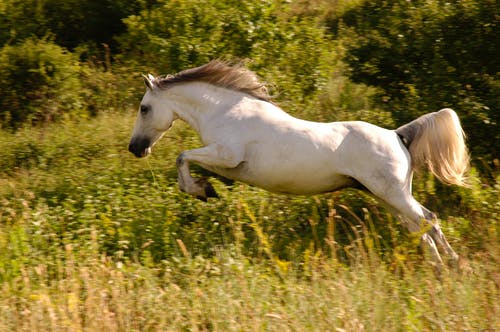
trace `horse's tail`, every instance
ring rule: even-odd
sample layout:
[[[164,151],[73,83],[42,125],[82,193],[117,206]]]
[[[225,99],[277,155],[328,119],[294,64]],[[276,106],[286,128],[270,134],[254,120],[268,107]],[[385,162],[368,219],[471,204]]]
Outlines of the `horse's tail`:
[[[426,165],[433,174],[440,180],[445,183],[466,186],[466,178],[465,174],[469,167],[469,154],[465,142],[465,136],[458,117],[456,113],[451,109],[443,109],[437,112],[426,114],[411,122],[398,128],[396,132],[400,137],[410,153],[412,161],[412,166],[414,170],[418,170],[421,166]]]

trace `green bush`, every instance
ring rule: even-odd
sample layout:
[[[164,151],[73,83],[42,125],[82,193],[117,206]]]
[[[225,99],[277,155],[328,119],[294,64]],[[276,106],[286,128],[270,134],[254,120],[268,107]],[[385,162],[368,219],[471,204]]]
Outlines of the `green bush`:
[[[153,64],[155,69],[162,74],[169,73],[174,73],[192,66],[203,64],[215,58],[227,56],[242,57],[248,57],[255,42],[264,38],[269,27],[275,22],[276,18],[272,10],[273,6],[268,2],[240,1],[236,7],[233,1],[220,1],[208,0],[184,1],[180,0],[168,1],[163,0],[150,10],[144,10],[138,15],[129,16],[124,22],[127,26],[127,33],[119,37],[122,50],[127,56],[123,58],[131,59],[150,68]]]
[[[319,109],[311,105],[327,82],[338,60],[337,54],[334,50],[335,44],[319,21],[314,18],[293,16],[290,11],[290,5],[272,1],[239,1],[237,6],[233,0],[209,1],[205,0],[189,1],[162,1],[154,8],[129,17],[125,21],[128,28],[127,33],[119,37],[123,52],[119,59],[126,60],[137,68],[159,74],[174,73],[187,68],[203,64],[215,58],[229,58],[250,59],[249,66],[274,88],[272,92],[278,102],[288,111],[299,116],[320,119]]]
[[[30,0],[25,1],[15,0],[2,0],[0,3],[0,45],[3,45],[23,40],[30,37],[35,36],[41,37],[45,35],[49,32],[48,29],[42,1]]]
[[[50,121],[81,110],[83,105],[80,77],[81,67],[76,57],[59,46],[46,40],[28,39],[17,45],[6,45],[0,51],[0,95],[0,125],[17,127],[26,122],[37,123]]]
[[[84,96],[84,107],[88,115],[94,116],[104,112],[118,111],[119,112],[129,112],[133,109],[137,109],[139,103],[144,92],[144,86],[143,81],[140,75],[140,71],[117,64],[104,67],[93,63],[87,63],[81,66],[83,70],[81,80],[83,88],[82,92]]]
[[[140,0],[107,0],[99,1],[77,0],[47,0],[43,1],[35,0],[1,0],[0,7],[0,45],[16,43],[34,36],[41,38],[48,35],[53,35],[54,41],[59,45],[72,50],[83,44],[91,48],[86,52],[85,57],[95,57],[101,54],[103,43],[110,46],[113,51],[116,45],[114,36],[124,32],[125,26],[121,19],[138,12],[143,7],[154,4],[155,0],[144,1]]]
[[[498,22],[498,3],[492,0],[440,1],[378,1],[367,1],[343,13],[340,18],[333,19],[328,23],[332,29],[345,36],[346,60],[351,69],[351,78],[354,82],[368,84],[382,89],[380,105],[391,111],[398,124],[403,124],[422,114],[446,107],[454,108],[460,115],[465,130],[469,135],[470,145],[473,153],[495,158],[499,155],[498,144],[491,144],[492,139],[498,141],[500,137],[498,103],[500,99],[499,60],[498,54],[499,40],[496,35]]]

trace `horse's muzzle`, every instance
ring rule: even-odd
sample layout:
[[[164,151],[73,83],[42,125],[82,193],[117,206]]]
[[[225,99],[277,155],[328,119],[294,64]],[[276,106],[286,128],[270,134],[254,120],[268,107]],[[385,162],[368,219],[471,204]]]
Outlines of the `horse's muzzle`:
[[[130,143],[128,149],[129,151],[139,158],[147,156],[151,151],[150,145],[150,141],[148,138],[144,137],[141,137],[137,138],[133,138]]]

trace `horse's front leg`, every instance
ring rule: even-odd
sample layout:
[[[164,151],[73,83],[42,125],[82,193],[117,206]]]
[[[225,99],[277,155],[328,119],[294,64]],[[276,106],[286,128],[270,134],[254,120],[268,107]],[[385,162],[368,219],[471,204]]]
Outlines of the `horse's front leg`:
[[[204,178],[193,178],[190,173],[189,166],[189,162],[194,162],[202,165],[225,168],[233,168],[238,166],[243,160],[243,149],[231,148],[218,144],[214,143],[201,148],[182,152],[178,157],[176,163],[178,171],[178,179],[180,190],[189,194],[201,200],[206,201],[208,197],[219,197],[211,184]]]

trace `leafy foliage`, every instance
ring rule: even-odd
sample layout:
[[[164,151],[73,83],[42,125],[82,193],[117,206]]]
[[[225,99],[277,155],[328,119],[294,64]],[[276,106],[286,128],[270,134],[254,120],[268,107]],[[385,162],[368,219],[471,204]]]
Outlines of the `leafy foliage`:
[[[356,82],[362,82],[383,89],[382,98],[399,123],[405,123],[419,115],[445,107],[456,108],[462,116],[465,129],[470,135],[470,141],[473,152],[482,155],[498,156],[499,152],[496,146],[489,144],[490,139],[500,140],[498,103],[500,94],[498,73],[500,66],[498,57],[499,41],[496,37],[499,9],[497,1],[406,1],[392,2],[382,1],[367,1],[362,5],[349,10],[339,19],[333,20],[331,25],[345,34],[356,34],[356,38],[348,39],[346,60],[351,68],[351,77]]]
[[[14,46],[6,45],[0,51],[0,84],[2,88],[0,92],[0,111],[1,121],[8,126],[18,126],[26,122],[37,123],[51,121],[62,118],[67,114],[80,111],[83,107],[83,101],[81,97],[80,65],[74,55],[67,52],[59,46],[46,40],[27,39],[22,43]]]
[[[289,16],[282,13],[288,8],[274,1],[238,1],[238,6],[234,6],[234,1],[187,1],[178,0],[159,2],[157,6],[126,19],[127,33],[119,37],[124,52],[129,61],[139,62],[149,70],[158,71],[162,74],[173,73],[191,66],[200,65],[219,57],[228,58],[251,59],[249,66],[262,74],[263,78],[278,88],[276,93],[279,100],[286,104],[291,111],[296,111],[296,104],[303,104],[314,99],[325,84],[337,61],[332,47],[333,43],[321,25],[314,19]]]
[[[146,1],[142,0],[125,1],[121,0],[88,1],[82,0],[48,0],[44,1],[30,0],[26,1],[14,0],[1,0],[0,5],[0,14],[3,18],[0,22],[0,44],[10,44],[34,37],[43,38],[49,35],[53,35],[57,44],[68,49],[74,49],[82,45],[92,48],[90,55],[94,55],[101,43],[107,44],[114,48],[115,44],[114,36],[124,32],[125,28],[122,19],[137,12],[141,9],[154,4],[155,0]]]
[[[176,1],[160,1],[158,5],[149,10],[141,11],[140,15],[133,15],[126,19],[127,33],[120,37],[123,51],[134,59],[153,64],[159,69],[171,72],[176,72],[194,65],[200,65],[220,56],[231,56],[243,58],[250,56],[254,44],[274,33],[276,26],[276,15],[271,2],[240,1],[236,7],[232,1],[208,1],[204,0],[190,1],[174,0]]]
[[[46,25],[46,16],[43,11],[43,6],[41,1],[2,0],[0,3],[0,17],[3,17],[0,21],[0,44],[3,45],[11,44],[34,36],[43,37],[49,32]]]

